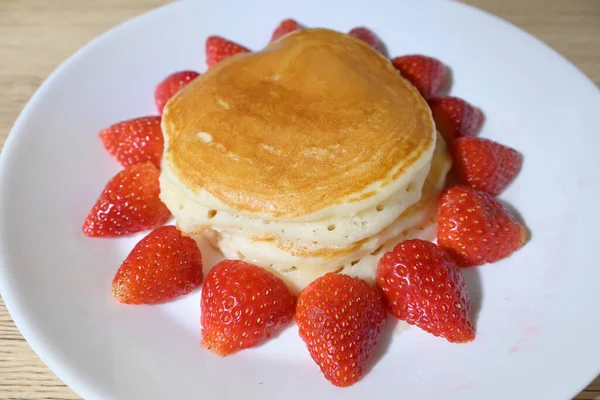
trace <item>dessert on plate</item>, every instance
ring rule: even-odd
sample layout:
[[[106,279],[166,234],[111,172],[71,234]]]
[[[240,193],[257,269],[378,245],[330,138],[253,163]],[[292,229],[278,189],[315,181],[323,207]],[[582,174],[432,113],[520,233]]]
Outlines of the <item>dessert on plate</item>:
[[[155,304],[173,300],[202,286],[201,301],[202,346],[223,357],[257,345],[296,320],[299,335],[324,376],[337,387],[349,386],[360,380],[389,314],[453,344],[474,341],[476,330],[471,318],[471,301],[460,269],[477,266],[507,257],[527,242],[527,229],[495,198],[517,176],[523,157],[515,150],[490,140],[475,137],[483,122],[483,111],[456,96],[442,96],[447,84],[446,66],[432,57],[413,54],[389,59],[379,38],[366,27],[356,27],[346,34],[326,29],[308,29],[290,18],[277,27],[268,46],[256,52],[216,35],[206,40],[207,73],[186,70],[172,73],[157,85],[154,96],[159,116],[140,117],[115,124],[99,133],[106,150],[124,167],[106,186],[84,222],[83,233],[91,237],[113,237],[151,230],[132,250],[115,275],[112,285],[114,299],[124,304]],[[226,256],[205,275],[199,242],[207,239]],[[163,226],[174,215],[177,225]],[[451,167],[453,184],[446,188]]]
[[[161,198],[176,218],[177,226],[184,234],[198,239],[207,238],[229,259],[239,259],[259,265],[275,273],[299,291],[316,278],[329,272],[340,272],[374,281],[378,255],[404,238],[419,236],[435,216],[435,203],[451,164],[449,152],[443,140],[437,135],[429,107],[417,90],[379,53],[362,41],[345,34],[325,29],[306,29],[281,37],[258,52],[238,54],[223,61],[189,84],[169,101],[163,111],[162,125],[165,143],[160,181]]]

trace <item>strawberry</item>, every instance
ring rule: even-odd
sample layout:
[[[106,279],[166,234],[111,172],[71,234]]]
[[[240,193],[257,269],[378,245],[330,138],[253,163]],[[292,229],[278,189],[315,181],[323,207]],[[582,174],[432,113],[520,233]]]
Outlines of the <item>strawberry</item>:
[[[451,342],[461,343],[473,341],[475,334],[471,320],[471,304],[467,291],[465,282],[458,267],[452,263],[445,252],[434,243],[418,239],[412,239],[400,243],[391,251],[384,254],[380,260],[377,270],[377,284],[387,301],[388,309],[391,314],[436,336],[445,338]]]
[[[446,67],[437,59],[421,55],[407,55],[391,59],[392,63],[404,78],[411,82],[426,100],[427,100],[440,94],[446,84],[447,74]]]
[[[271,42],[275,41],[280,37],[284,35],[293,31],[303,29],[303,26],[293,19],[286,19],[279,24],[273,33],[271,40]]]
[[[173,226],[163,226],[154,230],[137,243],[117,272],[112,283],[112,289],[113,295],[119,302],[129,304],[154,304],[164,302],[185,295],[200,286],[203,277],[202,262],[202,255],[195,241],[189,237],[185,237]]]
[[[161,118],[157,116],[148,116],[125,121],[113,125],[108,128],[101,131],[99,135],[105,147],[110,154],[114,156],[123,167],[127,167],[132,165],[149,161],[159,169],[163,150],[164,142],[161,126]]]
[[[480,109],[459,98],[448,96],[428,100],[429,105],[438,130],[449,145],[456,137],[467,136],[473,136],[477,134],[483,122],[483,114]]]
[[[376,344],[387,315],[382,297],[378,291],[359,278],[333,273],[329,273],[314,281],[299,294],[296,312],[296,318],[300,335],[305,343],[312,358],[319,366],[325,377],[336,386],[344,387],[352,385],[362,377],[366,361]]]
[[[513,149],[490,140],[471,137],[458,137],[452,144],[452,151],[457,174],[461,182],[474,188],[497,196],[514,179],[521,167],[523,160],[522,155]]]
[[[168,76],[157,85],[154,96],[156,105],[159,113],[161,116],[165,105],[172,96],[201,74],[190,70],[186,70],[184,71],[177,72]]]
[[[242,261],[224,260],[213,267],[207,275],[201,297],[202,344],[216,354],[225,356],[246,348],[253,347],[282,329],[293,319],[295,299],[282,280],[259,267]]]
[[[238,44],[218,36],[209,36],[206,42],[206,58],[208,67],[210,68],[217,64],[221,61],[235,54],[249,52],[250,50]]]
[[[525,227],[499,202],[492,195],[464,186],[454,186],[444,191],[440,199],[437,219],[438,225],[437,239],[440,246],[445,249],[457,264],[462,267],[480,265],[487,262],[493,262],[506,257],[524,245],[527,240],[528,233]]]
[[[356,27],[349,31],[349,35],[357,38],[365,42],[376,50],[382,53],[384,52],[383,46],[380,40],[375,33],[367,28],[363,27]]]
[[[88,236],[96,237],[103,236],[121,236],[157,227],[167,222],[171,215],[169,211],[159,198],[160,190],[158,179],[160,172],[152,163],[143,163],[130,166],[121,171],[109,181],[85,220],[83,227],[83,233]]]

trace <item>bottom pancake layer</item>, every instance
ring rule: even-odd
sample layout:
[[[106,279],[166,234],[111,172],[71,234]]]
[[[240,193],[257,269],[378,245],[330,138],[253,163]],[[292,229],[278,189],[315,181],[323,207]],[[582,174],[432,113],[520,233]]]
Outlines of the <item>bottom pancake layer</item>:
[[[390,250],[399,242],[414,238],[433,240],[436,231],[435,220],[439,195],[445,185],[447,175],[451,166],[451,159],[443,140],[439,137],[428,174],[422,186],[423,187],[419,201],[412,205],[384,229],[340,251],[335,247],[324,247],[318,252],[297,252],[293,247],[286,247],[276,240],[266,240],[246,234],[242,231],[221,231],[209,228],[198,234],[188,232],[187,235],[200,242],[206,239],[228,259],[240,259],[264,267],[283,279],[293,291],[298,292],[315,279],[329,272],[338,272],[362,278],[369,282],[374,282],[378,262],[383,253]]]
[[[387,229],[381,237],[372,239],[372,245],[364,246],[361,250],[341,259],[334,257],[327,262],[313,263],[299,257],[292,263],[282,263],[275,246],[269,245],[262,247],[258,244],[250,241],[243,243],[244,239],[225,241],[219,239],[219,235],[214,232],[194,237],[199,242],[206,239],[215,247],[219,249],[226,258],[243,260],[263,267],[283,279],[291,290],[298,293],[311,282],[317,278],[330,272],[336,272],[359,277],[370,283],[374,283],[377,265],[381,256],[387,251],[391,250],[399,242],[414,238],[420,238],[426,240],[435,239],[436,227],[435,221],[437,196],[424,208],[398,220]]]

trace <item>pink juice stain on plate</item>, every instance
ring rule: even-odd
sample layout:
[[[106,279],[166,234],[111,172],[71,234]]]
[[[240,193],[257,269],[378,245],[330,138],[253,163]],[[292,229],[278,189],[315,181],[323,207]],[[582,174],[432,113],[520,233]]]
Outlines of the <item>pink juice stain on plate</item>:
[[[509,354],[512,354],[518,352],[523,344],[527,341],[532,337],[538,334],[539,330],[537,327],[533,326],[530,326],[526,327],[521,336],[508,351]]]

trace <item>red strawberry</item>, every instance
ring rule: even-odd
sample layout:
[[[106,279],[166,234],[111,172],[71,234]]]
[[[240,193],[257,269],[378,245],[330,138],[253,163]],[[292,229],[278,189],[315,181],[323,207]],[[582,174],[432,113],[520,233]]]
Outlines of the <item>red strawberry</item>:
[[[366,361],[376,344],[387,315],[382,297],[378,291],[361,279],[334,273],[329,273],[314,281],[299,294],[296,312],[296,317],[300,336],[305,342],[311,356],[318,365],[326,378],[335,385],[342,387],[352,385],[362,377]]]
[[[388,308],[391,314],[432,334],[446,339],[451,342],[461,343],[473,341],[475,334],[471,320],[471,304],[467,291],[465,282],[458,267],[450,261],[446,253],[434,243],[418,239],[412,239],[400,243],[391,251],[384,254],[379,263],[377,271],[377,284],[387,300]]]
[[[444,88],[446,81],[447,74],[446,67],[437,59],[421,55],[408,55],[406,56],[396,57],[391,60],[395,68],[400,72],[403,77],[412,83],[426,100],[439,95]]]
[[[114,156],[123,167],[127,167],[132,165],[149,161],[159,169],[163,150],[164,142],[161,126],[161,118],[157,116],[148,116],[125,121],[113,125],[108,128],[101,131],[99,135],[105,147],[110,154]]]
[[[155,102],[160,115],[162,115],[163,109],[165,105],[172,96],[201,74],[191,70],[187,70],[174,73],[168,76],[158,84],[155,90]]]
[[[284,35],[293,31],[303,29],[303,26],[293,19],[286,19],[279,24],[275,30],[272,36],[271,41],[272,42],[276,40],[280,37]]]
[[[365,42],[378,51],[382,53],[384,52],[383,46],[380,40],[375,33],[367,28],[363,27],[356,27],[351,30],[348,34],[357,38]]]
[[[83,227],[83,233],[88,236],[96,237],[101,236],[121,236],[157,227],[167,222],[171,215],[169,211],[159,198],[160,190],[158,179],[160,173],[156,167],[150,163],[132,165],[121,171],[109,181],[85,220]]]
[[[449,145],[456,137],[465,136],[474,136],[479,130],[483,122],[483,112],[478,108],[459,98],[448,96],[432,99],[428,102],[438,130]]]
[[[524,245],[527,240],[528,233],[525,227],[515,219],[509,211],[491,195],[465,186],[455,186],[445,190],[440,199],[437,219],[438,225],[437,239],[439,245],[446,250],[457,264],[462,267],[480,265],[487,262],[493,262],[506,257]]]
[[[240,53],[250,52],[250,50],[238,44],[218,36],[209,36],[206,42],[206,58],[208,67],[210,68],[217,64],[221,61],[235,54]]]
[[[216,354],[225,356],[246,348],[250,348],[269,338],[288,324],[293,319],[295,299],[282,280],[259,267],[242,261],[224,260],[213,267],[207,275],[201,297],[202,344]]]
[[[189,237],[185,237],[173,226],[163,226],[154,230],[136,244],[117,272],[112,283],[112,289],[113,295],[119,302],[129,304],[153,304],[167,301],[189,293],[200,285],[203,277],[202,262],[202,255],[195,241]]]
[[[480,190],[496,195],[503,191],[508,184],[514,179],[521,167],[523,159],[520,153],[513,149],[490,140],[471,137],[459,137],[452,143],[452,150],[456,171],[461,182],[474,188]]]

